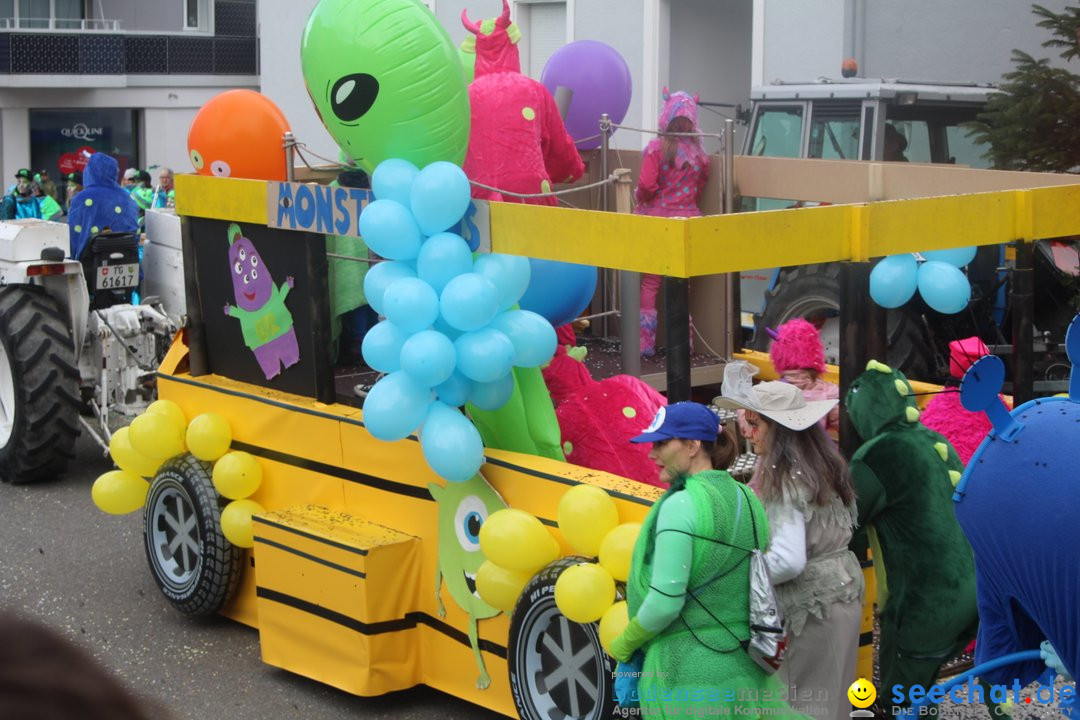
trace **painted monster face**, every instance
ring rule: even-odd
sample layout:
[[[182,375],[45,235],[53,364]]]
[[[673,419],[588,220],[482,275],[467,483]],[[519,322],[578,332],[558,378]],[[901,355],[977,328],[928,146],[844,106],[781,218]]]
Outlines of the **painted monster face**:
[[[271,297],[273,286],[270,274],[258,252],[250,240],[242,236],[238,225],[232,224],[229,230],[230,245],[229,250],[230,271],[237,307],[250,311],[262,307]]]
[[[301,64],[307,90],[325,126],[340,147],[370,173],[384,158],[404,158],[421,167],[440,159],[461,165],[469,138],[469,103],[463,69],[447,33],[429,10],[414,0],[321,0],[310,15],[301,43]]]
[[[450,593],[457,604],[476,619],[495,616],[499,611],[483,602],[476,592],[476,572],[485,559],[480,549],[479,538],[480,527],[490,514],[508,506],[480,474],[464,483],[449,483],[444,487],[429,484],[429,490],[438,503],[439,523],[439,565]]]

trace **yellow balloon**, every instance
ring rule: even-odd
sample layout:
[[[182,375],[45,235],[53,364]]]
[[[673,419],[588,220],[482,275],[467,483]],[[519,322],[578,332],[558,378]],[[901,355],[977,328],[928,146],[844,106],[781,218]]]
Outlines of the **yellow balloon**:
[[[163,460],[146,457],[134,449],[130,443],[129,427],[125,426],[116,431],[111,437],[109,445],[110,454],[115,464],[121,469],[142,477],[153,477]]]
[[[641,527],[641,523],[626,523],[617,526],[606,534],[601,543],[599,551],[599,562],[612,576],[615,580],[626,582],[629,575],[632,555]]]
[[[599,625],[599,637],[602,647],[611,655],[610,645],[612,641],[624,632],[628,624],[629,619],[627,601],[617,601],[602,615]]]
[[[492,513],[481,526],[479,540],[485,558],[506,569],[532,574],[540,568],[555,560],[559,555],[559,545],[536,517],[527,512],[513,508],[506,508]]]
[[[557,607],[563,615],[572,621],[580,623],[590,623],[599,620],[611,606],[615,598],[615,581],[604,568],[594,563],[581,563],[565,569],[556,581],[554,594]]]
[[[249,499],[233,500],[222,510],[221,517],[222,532],[230,543],[239,547],[250,548],[254,545],[253,523],[252,516],[266,513],[265,509],[258,503]]]
[[[476,589],[482,600],[493,607],[509,613],[513,610],[518,598],[531,577],[531,573],[505,569],[488,560],[479,567],[476,576]]]
[[[96,479],[92,487],[92,500],[99,509],[107,513],[118,515],[133,512],[143,506],[150,486],[148,482],[136,474],[123,470],[114,470],[103,474]]]
[[[262,469],[258,459],[246,452],[240,451],[231,451],[220,457],[214,465],[212,476],[212,480],[215,487],[222,496],[234,500],[248,497],[256,491],[262,482]]]
[[[177,403],[173,401],[165,399],[160,399],[150,404],[146,409],[146,412],[161,414],[171,418],[179,427],[184,428],[187,426],[187,418],[183,411]]]
[[[146,412],[134,419],[129,427],[129,438],[131,446],[139,453],[149,458],[163,460],[176,456],[184,451],[184,428],[168,415],[156,412],[152,413]]]
[[[617,507],[606,491],[596,486],[580,484],[567,491],[560,500],[558,508],[558,525],[565,538],[577,552],[590,557],[597,557],[603,537],[618,524],[619,520]]]
[[[186,437],[187,445],[192,454],[199,459],[211,462],[215,461],[228,451],[232,440],[231,428],[227,420],[218,413],[208,412],[196,416],[187,427]]]

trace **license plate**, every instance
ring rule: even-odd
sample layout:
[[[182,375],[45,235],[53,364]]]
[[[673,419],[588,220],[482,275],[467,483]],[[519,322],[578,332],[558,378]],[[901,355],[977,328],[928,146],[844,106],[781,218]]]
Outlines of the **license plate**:
[[[138,263],[133,263],[126,264],[98,266],[95,288],[100,290],[134,287],[138,282]]]

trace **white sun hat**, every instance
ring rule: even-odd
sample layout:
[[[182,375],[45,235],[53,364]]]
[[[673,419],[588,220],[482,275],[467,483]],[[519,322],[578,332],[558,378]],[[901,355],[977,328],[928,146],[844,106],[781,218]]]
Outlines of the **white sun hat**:
[[[750,410],[793,430],[797,431],[807,429],[823,418],[838,403],[838,399],[807,401],[797,387],[788,383],[773,381],[752,384],[752,376],[758,370],[744,361],[733,361],[726,364],[720,396],[714,397],[713,404],[721,408]]]

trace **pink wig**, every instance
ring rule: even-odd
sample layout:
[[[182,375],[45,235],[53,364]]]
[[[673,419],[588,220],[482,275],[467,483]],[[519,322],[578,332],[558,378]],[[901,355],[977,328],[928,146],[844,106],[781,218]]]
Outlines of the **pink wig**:
[[[781,373],[789,370],[808,369],[821,373],[825,372],[824,349],[817,329],[809,322],[801,318],[793,318],[779,327],[769,351],[772,362],[777,372]]]

